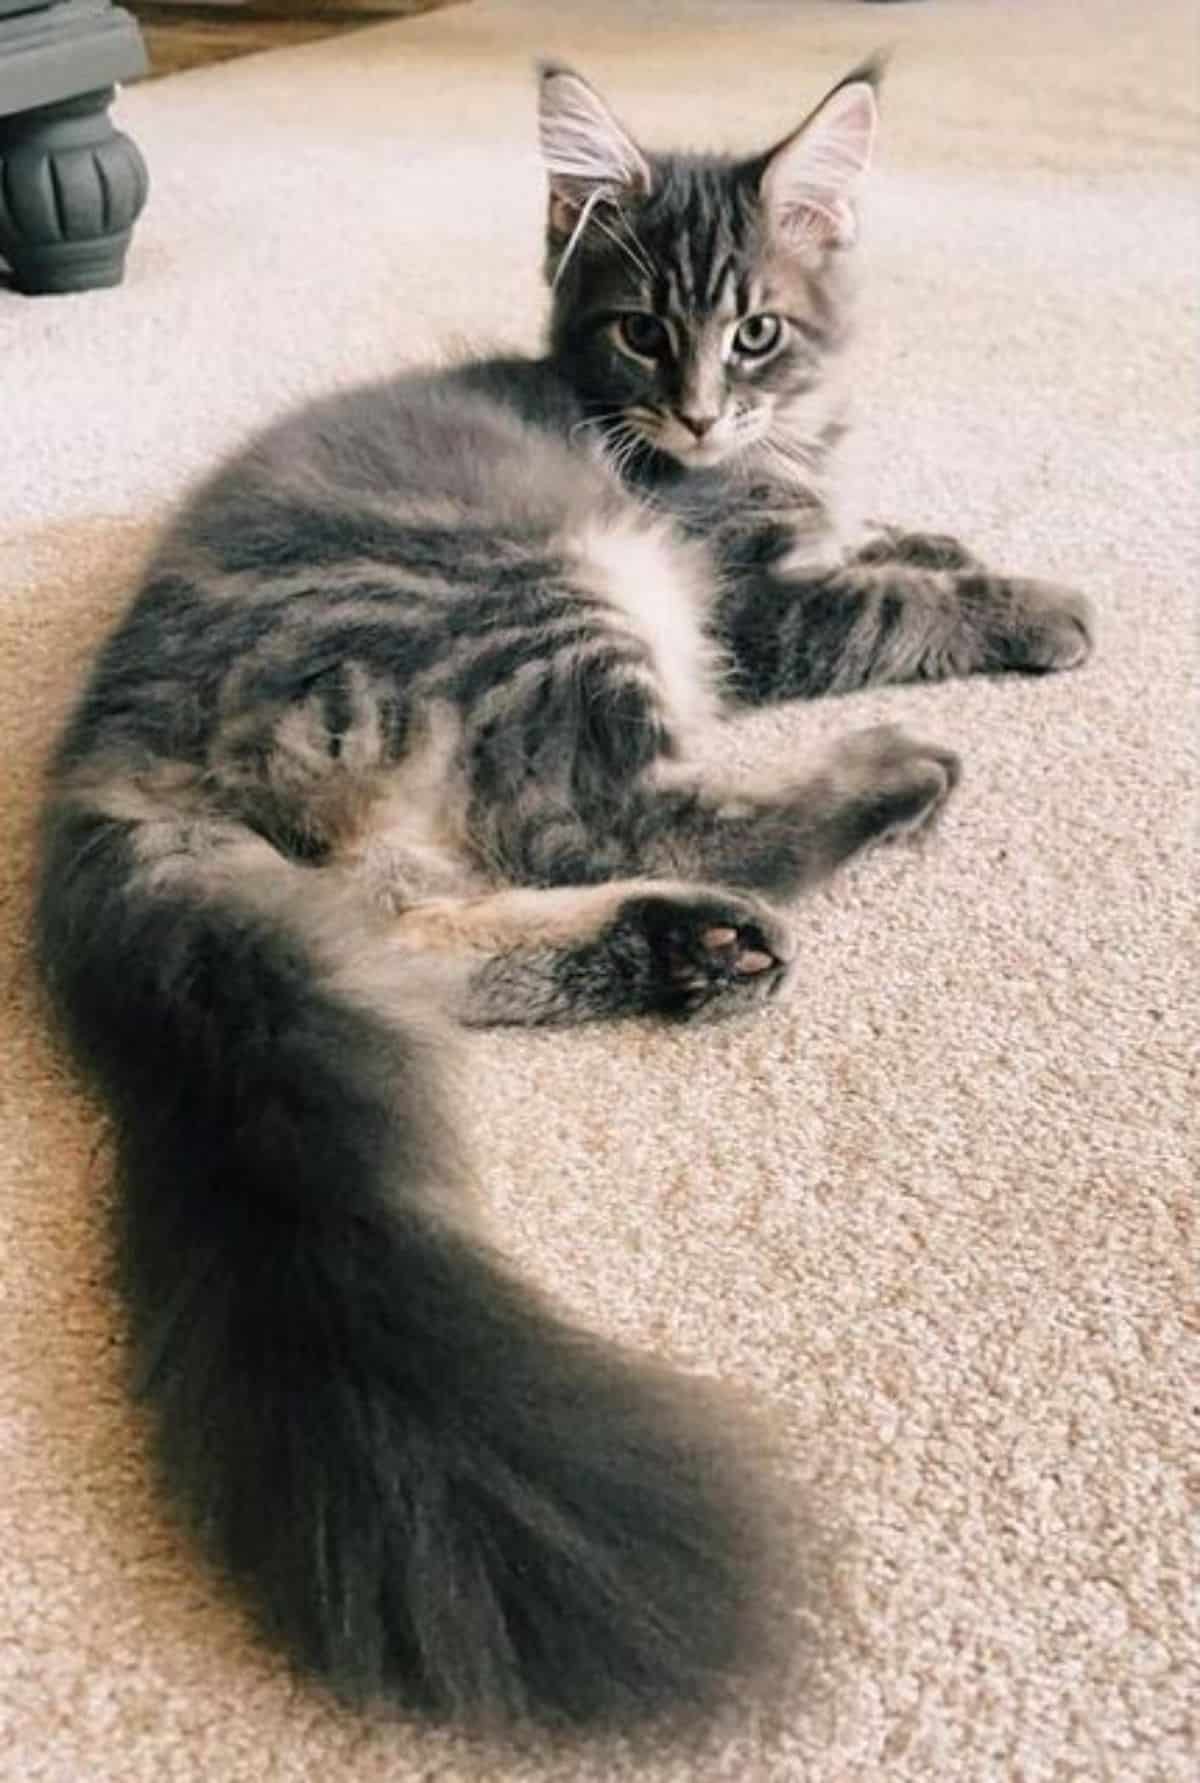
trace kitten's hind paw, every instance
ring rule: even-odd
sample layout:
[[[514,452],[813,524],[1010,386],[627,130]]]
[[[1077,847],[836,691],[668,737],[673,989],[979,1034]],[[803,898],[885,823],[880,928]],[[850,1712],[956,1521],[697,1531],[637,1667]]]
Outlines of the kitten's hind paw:
[[[1016,579],[1007,584],[1009,602],[1003,625],[997,628],[992,641],[999,666],[1035,674],[1069,670],[1080,666],[1092,653],[1095,618],[1090,600],[1076,591],[1036,580]]]
[[[768,906],[748,896],[704,887],[667,894],[651,894],[629,900],[619,912],[618,923],[635,932],[647,948],[647,1009],[680,1017],[713,1017],[736,1013],[776,995],[785,980],[795,948],[786,925]]]

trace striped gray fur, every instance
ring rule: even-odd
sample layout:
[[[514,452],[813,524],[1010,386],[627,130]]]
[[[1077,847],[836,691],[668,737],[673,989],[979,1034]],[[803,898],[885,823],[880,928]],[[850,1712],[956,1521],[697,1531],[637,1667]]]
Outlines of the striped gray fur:
[[[787,982],[795,951],[778,904],[820,882],[861,847],[929,824],[958,779],[954,755],[887,729],[854,733],[810,768],[727,784],[696,766],[696,740],[745,703],[981,669],[1071,667],[1088,650],[1088,610],[1072,593],[991,573],[952,540],[885,529],[853,552],[840,549],[831,496],[849,337],[854,197],[874,136],[876,69],[857,69],[780,145],[747,159],[643,152],[580,76],[552,67],[541,73],[542,139],[550,186],[546,265],[552,296],[546,356],[472,362],[340,393],[276,424],[206,479],[167,530],[61,741],[46,810],[38,909],[39,960],[72,1041],[110,1100],[120,1138],[120,1253],[142,1386],[155,1407],[161,1468],[201,1539],[296,1662],[357,1702],[384,1697],[444,1716],[580,1724],[707,1706],[769,1653],[770,1580],[782,1579],[727,1408],[575,1333],[472,1237],[439,1057],[453,1023],[565,1023],[630,1012],[701,1018],[759,1005]]]

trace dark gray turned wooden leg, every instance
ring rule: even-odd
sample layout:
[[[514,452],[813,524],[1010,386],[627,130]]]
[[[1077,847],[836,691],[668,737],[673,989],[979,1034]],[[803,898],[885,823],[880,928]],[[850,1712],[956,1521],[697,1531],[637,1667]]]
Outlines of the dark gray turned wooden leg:
[[[145,204],[149,184],[145,164],[134,142],[113,127],[107,112],[115,91],[111,86],[0,118],[0,253],[9,263],[18,290],[31,295],[74,292],[120,284],[133,225]]]

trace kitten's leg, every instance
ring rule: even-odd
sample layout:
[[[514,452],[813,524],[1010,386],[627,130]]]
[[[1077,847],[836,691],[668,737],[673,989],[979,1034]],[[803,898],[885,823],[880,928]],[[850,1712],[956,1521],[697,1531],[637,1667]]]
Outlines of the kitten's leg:
[[[425,960],[458,1019],[468,1025],[569,1023],[622,1014],[716,1015],[735,1012],[777,992],[793,951],[787,928],[773,909],[732,886],[785,898],[819,882],[867,844],[921,829],[934,819],[959,776],[957,759],[942,748],[915,742],[889,726],[845,738],[813,773],[768,791],[722,789],[673,767],[669,778],[652,773],[587,812],[576,807],[573,824],[547,823],[545,810],[514,805],[490,835],[517,886],[473,896],[408,898],[403,885],[382,884],[403,856],[386,849],[366,849],[343,868],[375,914],[374,935],[355,971],[375,991],[385,991],[388,958]],[[596,864],[618,862],[621,877],[580,885],[578,862],[588,854]]]
[[[466,1025],[527,1025],[572,1024],[601,1017],[652,1013],[685,1017],[732,1015],[774,995],[783,982],[793,950],[786,924],[759,900],[724,889],[664,880],[634,879],[596,886],[506,890],[477,897],[430,900],[401,911],[387,930],[387,951],[447,962],[453,978],[452,1012]]]
[[[990,572],[951,537],[884,530],[835,568],[811,571],[770,568],[734,582],[719,611],[719,630],[734,659],[740,696],[754,702],[847,691],[872,683],[890,683],[1011,669],[1043,672],[1079,666],[1091,649],[1091,612],[1085,597],[1050,584]]]
[[[794,952],[787,928],[775,910],[732,886],[786,898],[823,880],[863,846],[924,828],[935,818],[958,778],[958,760],[945,749],[915,742],[891,726],[845,738],[813,774],[769,792],[722,791],[699,779],[667,785],[648,777],[630,792],[618,816],[596,832],[596,854],[621,855],[633,871],[655,875],[591,885],[563,884],[420,902],[398,910],[388,929],[388,947],[454,962],[456,1014],[466,1025],[574,1023],[601,1016],[653,1013],[693,1017],[732,1014],[777,993]],[[508,854],[528,878],[556,880],[555,829],[538,821],[524,838],[507,836]]]
[[[790,899],[828,878],[847,860],[870,844],[920,832],[935,820],[960,777],[959,760],[951,751],[912,739],[895,727],[883,726],[854,733],[839,742],[815,771],[801,779],[763,791],[722,790],[703,778],[688,779],[673,771],[674,784],[646,780],[633,797],[627,818],[629,848],[646,871],[699,875],[726,884],[745,886],[773,898]]]
[[[748,888],[772,898],[790,898],[826,879],[846,860],[871,843],[923,829],[935,818],[959,778],[958,758],[943,748],[913,740],[894,727],[880,727],[847,736],[809,773],[747,786],[728,786],[683,764],[659,764],[589,808],[575,807],[572,823],[547,822],[543,810],[504,808],[488,838],[509,879],[519,884],[561,885],[639,875]]]

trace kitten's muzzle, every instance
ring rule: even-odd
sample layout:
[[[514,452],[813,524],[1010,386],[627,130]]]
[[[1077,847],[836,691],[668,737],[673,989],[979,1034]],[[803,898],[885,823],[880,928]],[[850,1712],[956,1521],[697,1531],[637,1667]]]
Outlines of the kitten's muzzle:
[[[728,411],[721,413],[683,413],[673,411],[664,418],[654,443],[660,451],[664,451],[685,466],[709,466],[721,461],[743,444],[737,428],[732,425]]]
[[[677,412],[676,418],[698,441],[702,441],[721,418],[719,414],[688,414]]]

